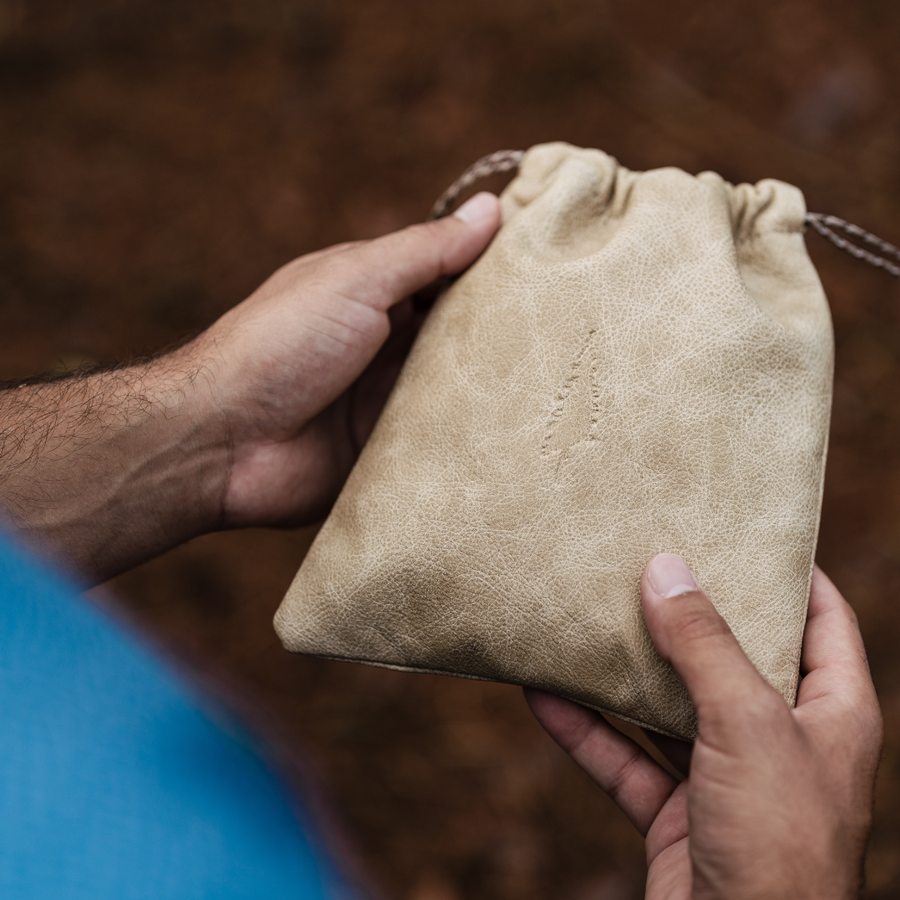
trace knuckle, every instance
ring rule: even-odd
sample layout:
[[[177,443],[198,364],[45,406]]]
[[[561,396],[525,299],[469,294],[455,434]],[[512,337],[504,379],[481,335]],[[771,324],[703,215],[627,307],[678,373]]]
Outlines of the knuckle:
[[[730,692],[726,695],[713,695],[703,698],[697,705],[698,718],[709,729],[722,729],[734,734],[736,728],[757,736],[772,727],[780,728],[790,717],[790,709],[780,694],[767,683],[761,681],[753,684],[744,684],[738,695]]]
[[[347,270],[347,263],[340,264],[331,257],[327,257],[317,263],[315,273],[319,278],[327,282],[332,280]]]
[[[845,599],[841,598],[841,609],[848,627],[853,633],[860,633],[859,620],[857,614],[853,608]]]
[[[763,692],[741,692],[738,696],[710,697],[697,704],[699,734],[705,741],[720,748],[763,747],[770,742],[777,743],[792,725],[791,710],[780,695],[771,696]]]
[[[856,720],[858,733],[862,736],[863,743],[869,746],[878,745],[879,751],[883,743],[884,725],[882,712],[874,693],[866,701],[852,703],[847,711],[848,715]]]
[[[360,239],[358,240],[348,241],[339,243],[329,248],[332,253],[331,255],[336,255],[348,251],[352,251],[364,246],[370,242],[364,239]]]
[[[419,250],[423,247],[436,242],[443,233],[444,229],[439,226],[443,225],[443,220],[439,222],[429,222],[419,223],[405,227],[396,233],[397,239],[407,245]]]
[[[346,271],[355,264],[355,260],[352,255],[340,258],[336,255],[329,255],[319,259],[312,261],[312,269],[316,276],[324,280],[329,280]]]
[[[760,681],[756,689],[747,692],[743,711],[750,721],[760,725],[764,723],[779,723],[783,720],[789,719],[791,715],[790,708],[780,693],[766,682]]]
[[[562,722],[557,735],[558,742],[568,753],[575,755],[584,747],[590,738],[591,730],[591,724],[588,720],[574,716],[572,716]]]
[[[454,221],[453,217],[446,217],[441,219],[420,223],[410,227],[416,230],[422,235],[432,239],[442,238],[449,229],[453,228]]]
[[[706,598],[697,591],[679,598],[677,611],[674,612],[671,623],[671,630],[674,638],[681,643],[692,644],[731,635],[730,629],[725,621]]]
[[[447,240],[447,233],[443,219],[439,222],[427,222],[408,226],[383,238],[385,249],[391,247],[391,257],[403,259],[414,259],[434,268],[439,268],[442,256],[443,248]]]
[[[614,770],[609,773],[606,783],[602,785],[605,792],[615,801],[620,797],[629,781],[632,774],[636,769],[641,759],[641,750],[636,747],[630,750],[628,755]]]
[[[863,709],[849,704],[838,713],[840,727],[836,721],[832,722],[827,734],[826,741],[832,758],[846,760],[846,765],[851,765],[862,776],[869,772],[873,778],[882,754],[884,742],[883,724],[879,710]]]
[[[868,675],[868,680],[871,681],[871,669],[867,651],[866,651],[865,646],[860,643],[858,654],[859,661],[863,671]]]

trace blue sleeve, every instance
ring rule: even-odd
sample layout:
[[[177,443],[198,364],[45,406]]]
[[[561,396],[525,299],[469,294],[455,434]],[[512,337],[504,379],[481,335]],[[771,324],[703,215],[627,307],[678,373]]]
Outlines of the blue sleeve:
[[[77,597],[76,590],[47,566],[0,537],[0,897],[22,900],[204,900],[349,897],[351,893],[328,860],[289,792],[244,744],[219,729],[189,701],[180,686],[147,651],[101,613]]]

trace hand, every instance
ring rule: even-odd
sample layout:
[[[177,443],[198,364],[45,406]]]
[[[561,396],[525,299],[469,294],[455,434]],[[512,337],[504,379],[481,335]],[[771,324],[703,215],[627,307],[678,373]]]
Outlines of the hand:
[[[441,276],[463,271],[484,249],[500,224],[499,202],[492,194],[479,194],[450,217],[433,223],[417,225],[375,240],[331,248],[291,262],[194,341],[166,356],[129,367],[13,386],[0,392],[0,514],[33,542],[66,559],[90,582],[100,581],[204,532],[241,526],[309,523],[326,514],[375,422],[421,320],[409,297]]]
[[[274,274],[250,298],[222,317],[190,349],[213,375],[210,401],[221,412],[230,454],[230,469],[222,497],[221,527],[310,523],[325,516],[375,423],[421,322],[409,296],[441,276],[462,271],[481,253],[501,222],[497,197],[482,192],[452,216],[431,224],[417,225],[373,241],[339,246],[297,259]]]
[[[532,710],[551,735],[615,801],[646,838],[648,899],[683,900],[688,898],[821,900],[858,897],[865,843],[871,821],[874,781],[882,744],[882,721],[854,613],[822,571],[815,569],[802,654],[802,680],[795,710],[760,677],[681,559],[664,554],[650,562],[641,583],[645,621],[658,652],[681,676],[697,709],[699,733],[691,754],[689,778],[680,784],[635,743],[624,736],[599,715],[557,697],[534,691],[526,692]]]

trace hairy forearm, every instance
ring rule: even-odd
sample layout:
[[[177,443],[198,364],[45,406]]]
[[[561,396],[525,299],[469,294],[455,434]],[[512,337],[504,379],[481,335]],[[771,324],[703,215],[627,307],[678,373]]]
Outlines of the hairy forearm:
[[[412,304],[402,301],[442,276],[460,272],[476,259],[498,228],[501,216],[497,198],[479,193],[454,215],[360,244],[338,246],[290,262],[190,344],[149,363],[52,382],[0,388],[0,516],[44,546],[65,556],[91,580],[104,579],[201,533],[221,528],[306,525],[327,513],[375,421],[418,323]],[[393,331],[395,345],[384,344]]]
[[[91,581],[101,581],[215,526],[229,463],[229,449],[207,396],[208,374],[186,348],[164,357],[129,367],[16,386],[0,391],[0,515],[33,542],[65,559]]]

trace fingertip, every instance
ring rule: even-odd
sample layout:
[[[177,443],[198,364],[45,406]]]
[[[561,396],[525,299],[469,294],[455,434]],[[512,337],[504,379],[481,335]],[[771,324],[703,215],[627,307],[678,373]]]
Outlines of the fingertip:
[[[814,564],[810,587],[809,612],[812,616],[823,609],[832,608],[850,608],[848,603],[826,573]]]
[[[459,209],[454,212],[453,216],[469,225],[490,224],[498,225],[500,217],[500,204],[497,196],[489,192],[479,192],[463,204]]]
[[[651,592],[663,599],[670,599],[699,589],[699,584],[686,562],[679,555],[668,553],[662,553],[654,557],[648,564],[645,571],[647,585]]]
[[[862,640],[858,618],[855,611],[828,576],[816,565],[813,570],[807,613],[807,629],[813,620],[830,618],[837,622],[843,622],[843,629]]]
[[[433,224],[441,231],[444,244],[442,267],[445,274],[452,274],[468,266],[482,253],[496,233],[502,222],[502,213],[499,200],[496,195],[488,192],[482,192],[472,197],[453,214]]]
[[[568,706],[577,709],[581,709],[577,705],[563,698],[543,690],[531,687],[523,687],[523,694],[530,709],[539,720],[551,716],[556,712],[560,710],[564,711]]]
[[[673,602],[677,604],[685,595],[701,590],[695,577],[686,563],[679,555],[668,553],[661,553],[652,558],[644,569],[641,581],[641,600],[644,617],[656,649],[664,659],[671,662],[667,623],[671,619],[669,607]]]
[[[577,742],[587,729],[599,719],[599,715],[593,711],[565,698],[535,688],[524,688],[524,694],[531,711],[539,723],[553,739],[568,751]]]
[[[523,695],[526,702],[530,709],[534,711],[536,705],[540,705],[542,696],[546,696],[545,692],[527,686],[523,688]]]

